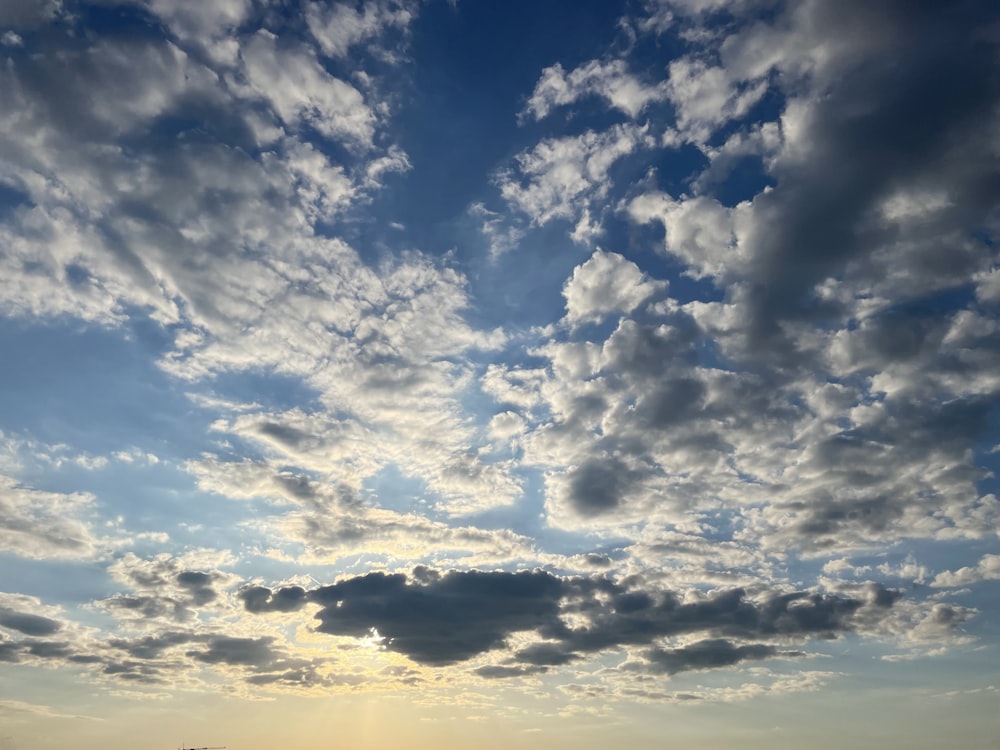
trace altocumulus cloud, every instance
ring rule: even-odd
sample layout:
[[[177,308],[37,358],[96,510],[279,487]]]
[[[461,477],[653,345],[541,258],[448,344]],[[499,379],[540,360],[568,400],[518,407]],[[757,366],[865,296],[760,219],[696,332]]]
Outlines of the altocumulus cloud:
[[[816,690],[964,650],[993,648],[1000,515],[996,480],[1000,403],[1000,213],[1000,72],[996,24],[988,2],[742,1],[483,5],[406,1],[63,2],[0,3],[0,556],[0,661],[43,685],[45,668],[71,669],[84,690],[162,699],[172,690],[208,690],[223,678],[238,698],[344,691],[527,685],[559,715],[560,702],[746,700],[768,693]],[[516,19],[524,54],[486,65]],[[950,663],[956,680],[982,677],[968,658]],[[878,657],[865,664],[838,658],[855,645]],[[564,15],[578,12],[601,21],[568,27]]]

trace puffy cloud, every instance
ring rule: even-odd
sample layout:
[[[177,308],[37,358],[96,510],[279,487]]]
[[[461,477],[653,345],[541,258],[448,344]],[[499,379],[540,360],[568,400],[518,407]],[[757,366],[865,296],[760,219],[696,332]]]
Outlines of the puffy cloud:
[[[651,649],[644,654],[650,663],[648,669],[655,673],[675,674],[682,671],[701,670],[731,666],[749,660],[759,660],[776,657],[801,656],[802,652],[782,652],[772,646],[761,644],[735,645],[730,641],[723,639],[711,639],[697,642],[679,649]]]
[[[589,131],[581,135],[544,140],[532,149],[521,153],[515,159],[517,168],[500,171],[497,181],[501,194],[511,206],[528,215],[537,226],[556,219],[575,220],[595,200],[603,198],[610,188],[608,173],[616,161],[638,150],[651,145],[651,139],[643,128],[632,125],[617,125],[601,133]]]
[[[328,74],[310,50],[290,48],[281,45],[274,34],[262,29],[243,43],[241,53],[250,85],[258,94],[267,99],[282,119],[292,127],[305,122],[330,138],[344,139],[362,146],[370,146],[374,131],[375,116],[358,90],[348,83]]]
[[[681,58],[670,63],[669,96],[677,110],[677,127],[684,136],[698,143],[706,142],[718,127],[730,120],[741,117],[763,96],[767,89],[766,81],[741,83],[733,82],[730,70],[722,67],[709,66],[697,59]]]
[[[523,120],[530,114],[536,121],[545,118],[556,107],[567,105],[587,96],[597,95],[607,100],[610,105],[633,118],[637,117],[649,103],[663,100],[668,96],[665,82],[654,86],[645,84],[629,73],[623,60],[598,61],[592,60],[567,74],[559,63],[543,70],[540,79],[520,116]]]
[[[715,277],[722,281],[728,281],[739,277],[741,269],[745,262],[736,234],[738,224],[746,213],[747,207],[727,208],[714,198],[702,196],[677,200],[663,193],[646,193],[632,200],[628,207],[629,216],[638,223],[661,222],[665,230],[665,251],[683,260],[693,275],[700,277]]]
[[[566,299],[567,319],[571,322],[583,322],[591,319],[598,320],[606,314],[616,312],[630,313],[650,296],[666,288],[666,282],[649,280],[637,265],[616,253],[610,253],[598,249],[585,263],[577,267],[563,289],[563,295]]]
[[[310,30],[325,54],[334,57],[345,57],[354,46],[381,34],[388,28],[396,27],[405,29],[415,17],[418,8],[414,3],[391,0],[376,2],[367,2],[358,7],[348,3],[328,3],[310,2],[306,11],[306,19]]]
[[[1000,555],[988,554],[982,557],[976,566],[966,566],[954,571],[944,571],[936,575],[930,585],[939,588],[962,586],[970,585],[981,581],[994,580],[1000,580]]]
[[[61,623],[50,618],[30,613],[20,612],[5,606],[0,608],[0,626],[30,636],[49,636],[58,632],[62,627]]]
[[[165,22],[172,32],[185,41],[194,40],[206,48],[228,46],[222,41],[249,18],[252,8],[252,0],[227,0],[190,6],[181,0],[148,0],[148,9]],[[211,50],[217,56],[220,50]]]

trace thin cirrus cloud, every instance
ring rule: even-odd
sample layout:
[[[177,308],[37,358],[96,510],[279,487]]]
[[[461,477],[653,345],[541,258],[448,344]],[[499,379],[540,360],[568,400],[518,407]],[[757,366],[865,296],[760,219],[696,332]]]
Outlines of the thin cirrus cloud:
[[[998,66],[989,10],[982,3],[682,2],[483,7],[437,2],[63,3],[0,5],[0,515],[0,675],[24,675],[27,701],[3,704],[39,737],[48,722],[95,715],[91,694],[171,709],[223,682],[239,705],[329,695],[406,695],[434,705],[502,706],[520,721],[626,714],[646,706],[752,701],[767,718],[766,695],[843,697],[925,671],[930,690],[961,696],[970,717],[989,678],[971,652],[995,653],[998,431]],[[457,154],[478,154],[472,167],[425,187]],[[517,59],[493,63],[515,26],[524,42]],[[480,87],[509,112],[503,122],[485,116]],[[566,11],[584,19],[558,38],[549,33]],[[71,670],[77,685],[50,689],[51,669]]]

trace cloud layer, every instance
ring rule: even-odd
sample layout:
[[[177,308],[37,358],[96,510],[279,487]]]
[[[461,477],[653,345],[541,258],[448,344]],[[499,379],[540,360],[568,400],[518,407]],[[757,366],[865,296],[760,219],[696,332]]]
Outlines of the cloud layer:
[[[63,2],[0,6],[0,389],[0,542],[5,570],[0,598],[0,662],[33,675],[69,669],[86,689],[158,700],[225,682],[242,699],[348,691],[476,692],[514,685],[565,709],[577,700],[622,703],[748,700],[764,694],[819,690],[918,660],[997,647],[989,626],[998,568],[999,312],[1000,79],[996,27],[983,3],[672,0],[604,7],[612,21],[553,40],[556,10],[504,11],[428,2]],[[496,70],[482,19],[518,21],[524,54]],[[840,657],[857,647],[876,667]]]

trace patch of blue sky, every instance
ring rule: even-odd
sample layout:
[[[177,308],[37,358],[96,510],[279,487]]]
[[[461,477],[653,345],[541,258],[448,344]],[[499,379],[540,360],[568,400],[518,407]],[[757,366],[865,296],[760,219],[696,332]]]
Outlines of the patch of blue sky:
[[[946,654],[934,654],[935,644],[933,640],[927,641],[920,652],[907,653],[908,649],[896,643],[891,635],[879,640],[848,634],[843,639],[826,644],[814,642],[812,647],[826,652],[851,667],[839,676],[845,688],[884,691],[891,689],[907,689],[926,692],[930,683],[927,677],[929,669],[934,671],[934,691],[940,693],[950,690],[989,685],[995,681],[996,650],[993,646],[979,647],[969,645],[963,648],[957,648]]]
[[[154,329],[139,318],[125,330],[104,328],[66,319],[43,321],[5,318],[0,321],[0,350],[11,353],[0,360],[0,377],[5,387],[0,390],[0,413],[4,414],[4,429],[47,444],[65,443],[82,452],[101,455],[136,447],[163,457],[192,458],[211,445],[206,433],[208,422],[184,394],[184,386],[162,372],[154,363],[162,344]]]
[[[199,381],[190,389],[193,393],[246,405],[255,405],[255,411],[279,412],[298,408],[308,413],[322,409],[319,399],[321,393],[303,378],[276,372],[266,367],[255,370],[224,371],[214,373],[209,377]]]
[[[531,467],[521,466],[516,474],[521,483],[521,493],[516,503],[496,507],[464,517],[461,522],[478,527],[490,529],[509,529],[518,534],[538,539],[540,549],[552,550],[550,544],[556,537],[539,538],[540,534],[545,534],[552,530],[547,527],[544,514],[544,496],[543,473]]]
[[[991,493],[1000,497],[1000,405],[994,401],[983,404],[985,412],[985,426],[980,437],[972,447],[975,465],[983,468],[988,473],[976,482],[977,491],[984,495]]]
[[[500,322],[506,330],[515,332],[537,326],[544,326],[559,320],[565,314],[565,299],[559,294],[552,294],[552,289],[560,289],[576,267],[587,260],[591,254],[591,249],[572,242],[567,235],[567,225],[562,222],[553,222],[544,226],[532,229],[519,241],[516,249],[493,259],[484,254],[470,265],[469,288],[473,304],[468,316],[470,320],[492,326]]]
[[[158,40],[162,39],[165,29],[158,19],[141,6],[122,3],[107,4],[99,3],[80,3],[77,13],[62,17],[61,21],[76,31],[104,37],[111,36],[126,37],[130,39],[143,38]]]
[[[519,1],[508,4],[479,3],[463,8],[460,13],[440,2],[427,5],[414,25],[409,54],[422,62],[410,72],[412,89],[402,101],[391,126],[412,165],[395,190],[390,190],[378,200],[386,207],[385,215],[408,226],[431,225],[449,221],[463,214],[472,203],[483,201],[492,209],[495,195],[491,180],[496,170],[507,166],[517,153],[536,144],[539,136],[535,127],[520,127],[515,114],[521,110],[542,68],[560,61],[569,68],[587,60],[595,34],[604,30],[613,38],[619,8],[603,2],[581,2],[570,15],[555,8]],[[586,28],[588,44],[583,48],[570,32]],[[517,54],[511,55],[510,39],[517,39]],[[518,13],[516,6],[530,7],[530,12]]]
[[[362,496],[367,498],[374,506],[405,514],[417,512],[424,514],[429,512],[428,504],[428,489],[425,482],[402,471],[394,464],[387,464],[374,474],[363,481],[361,487]]]
[[[724,206],[733,207],[743,202],[752,200],[755,196],[768,189],[776,186],[777,182],[763,167],[762,157],[755,155],[748,155],[737,158],[727,171],[726,179],[713,187],[711,194]]]
[[[215,549],[238,549],[244,544],[264,538],[244,525],[247,521],[265,516],[274,510],[273,504],[265,499],[235,501],[195,488],[192,480],[188,478],[189,487],[167,484],[136,489],[128,500],[110,509],[122,516],[124,529],[138,533],[160,531],[169,534],[171,548],[177,550],[203,545]],[[145,543],[140,539],[135,545],[137,552],[151,553],[155,548],[155,542]]]
[[[0,221],[6,221],[20,208],[24,207],[29,208],[33,205],[29,194],[19,187],[8,183],[0,179]]]
[[[69,606],[83,605],[112,595],[120,587],[109,580],[103,565],[96,561],[89,564],[82,564],[78,561],[46,560],[29,560],[0,551],[0,591],[20,593],[47,601],[63,603]]]

